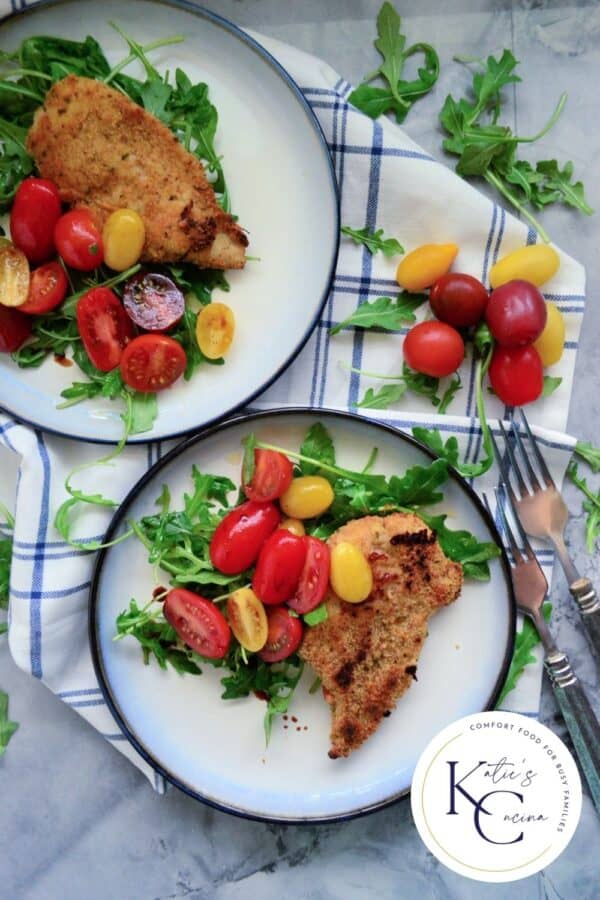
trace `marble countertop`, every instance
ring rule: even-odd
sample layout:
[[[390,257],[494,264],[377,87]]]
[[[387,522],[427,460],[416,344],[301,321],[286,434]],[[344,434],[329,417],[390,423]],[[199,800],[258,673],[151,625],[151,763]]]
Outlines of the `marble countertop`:
[[[435,860],[420,841],[406,801],[360,820],[318,827],[275,826],[242,820],[205,807],[173,789],[161,798],[151,790],[145,778],[45,687],[16,669],[4,644],[0,649],[0,684],[11,696],[11,715],[22,724],[0,766],[0,895],[25,900],[149,900],[153,898],[278,898],[427,898],[508,898],[516,894],[560,900],[595,898],[600,880],[599,821],[587,795],[575,837],[562,856],[542,872],[515,885],[484,885],[455,875]],[[417,12],[401,10],[408,35],[429,41],[441,52],[442,72],[436,93],[415,105],[404,129],[433,155],[440,155],[441,136],[436,123],[441,98],[452,89],[455,53],[482,56],[510,47],[520,61],[522,81],[509,108],[517,127],[533,131],[548,118],[561,91],[568,90],[569,100],[563,117],[544,141],[544,155],[573,162],[592,206],[600,209],[600,135],[597,92],[600,70],[600,2],[474,0],[420,1]],[[371,44],[380,0],[215,0],[203,4],[243,26],[288,42],[325,59],[347,79],[354,82],[372,68],[377,55]],[[600,375],[595,353],[600,326],[600,309],[593,296],[600,279],[600,257],[597,251],[598,222],[563,208],[545,211],[543,221],[556,243],[586,265],[588,296],[568,428],[578,438],[600,443]],[[584,680],[596,709],[600,709],[600,689],[561,573],[556,574],[552,596],[557,636]],[[580,499],[571,489],[567,494],[574,514],[569,526],[569,543],[582,571],[600,585],[600,557],[586,554]],[[564,737],[564,729],[549,689],[544,689],[541,720]],[[15,474],[3,455],[0,468],[2,482],[13,480]]]

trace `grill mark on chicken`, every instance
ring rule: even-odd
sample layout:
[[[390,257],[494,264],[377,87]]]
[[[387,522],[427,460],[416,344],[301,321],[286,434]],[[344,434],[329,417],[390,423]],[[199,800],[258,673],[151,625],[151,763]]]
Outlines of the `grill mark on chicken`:
[[[125,207],[133,209],[142,217],[147,231],[141,261],[159,263],[189,262],[198,266],[224,269],[244,267],[248,240],[242,228],[218,206],[213,188],[208,181],[201,161],[186,150],[166,125],[118,91],[96,80],[70,75],[52,86],[28,133],[27,150],[34,158],[41,175],[57,184],[63,203],[88,209],[100,230],[113,210]]]
[[[331,708],[332,718],[330,758],[348,755],[368,738],[395,706],[396,702],[416,679],[418,657],[426,637],[429,617],[439,608],[454,601],[462,588],[462,566],[446,558],[432,530],[415,514],[394,513],[385,517],[369,516],[349,522],[332,535],[328,542],[331,547],[342,540],[357,544],[371,563],[375,583],[370,596],[362,604],[350,604],[341,600],[330,590],[325,600],[328,613],[327,620],[307,630],[299,651],[321,679],[325,699]]]

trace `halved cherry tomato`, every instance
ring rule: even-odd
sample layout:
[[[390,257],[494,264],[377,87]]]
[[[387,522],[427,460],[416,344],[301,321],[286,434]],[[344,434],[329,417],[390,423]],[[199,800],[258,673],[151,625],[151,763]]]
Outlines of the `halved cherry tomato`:
[[[293,473],[293,467],[288,457],[283,454],[273,450],[255,449],[254,454],[255,469],[251,481],[247,484],[241,484],[247,498],[260,502],[266,502],[279,498],[286,490],[292,481]]]
[[[292,617],[284,607],[279,606],[267,610],[268,634],[265,646],[258,654],[263,661],[270,663],[278,662],[292,655],[298,648],[302,639],[303,631],[303,626],[300,618]]]
[[[31,334],[31,320],[27,317],[21,314],[18,310],[0,305],[0,352],[13,352],[17,350]]]
[[[58,252],[67,265],[80,271],[90,271],[100,266],[104,258],[102,237],[90,213],[84,209],[73,209],[60,217],[56,223],[54,230],[54,241]]]
[[[177,323],[183,316],[185,309],[185,299],[183,294],[171,279],[159,273],[143,272],[136,275],[127,281],[123,295],[123,301],[125,309],[135,324],[146,331],[166,331]]]
[[[227,616],[232,632],[241,645],[246,649],[252,652],[260,650],[266,643],[268,632],[267,618],[265,608],[254,592],[249,588],[245,587],[237,590],[230,595],[227,601]]]
[[[230,628],[224,616],[212,602],[184,588],[175,588],[170,591],[165,600],[163,609],[165,617],[185,643],[202,656],[213,659],[221,659],[227,654],[231,638]]]
[[[203,307],[197,318],[196,331],[197,342],[202,353],[209,359],[219,359],[228,351],[233,339],[235,327],[235,321],[233,312],[229,306],[220,302],[211,302]]]
[[[433,312],[438,319],[456,328],[464,328],[476,325],[483,317],[489,297],[489,293],[485,287],[479,280],[468,274],[450,272],[438,279],[432,286],[429,299]]]
[[[280,519],[280,512],[273,503],[259,503],[248,500],[226,514],[215,530],[210,543],[210,558],[216,569],[225,574],[239,574],[254,563],[265,540],[278,526]]]
[[[68,279],[62,266],[57,262],[49,262],[35,269],[31,274],[28,296],[26,302],[19,307],[20,311],[33,315],[39,315],[47,312],[55,308],[63,302],[68,286]]]
[[[0,237],[0,304],[7,307],[21,307],[27,299],[30,282],[30,271],[28,262],[24,253],[7,239]]]
[[[164,334],[155,333],[142,335],[133,339],[123,351],[120,364],[123,380],[127,385],[140,392],[153,392],[163,390],[169,387],[184,373],[187,363],[187,357],[184,349],[178,342]]]
[[[84,347],[93,364],[101,371],[110,371],[118,366],[124,349],[134,334],[133,326],[120,301],[108,288],[100,287],[89,290],[78,302],[76,309],[77,323]]]
[[[307,551],[305,539],[296,535],[285,529],[277,529],[265,541],[260,551],[252,581],[252,589],[265,605],[276,605],[291,599],[295,594],[304,565]]]
[[[326,595],[329,583],[330,565],[330,551],[328,545],[320,539],[308,535],[304,539],[306,547],[306,558],[295,594],[286,604],[299,614],[305,614],[316,608]]]
[[[465,352],[464,341],[458,331],[444,322],[431,320],[419,323],[411,328],[405,338],[403,348],[404,357],[408,366],[417,371],[433,377],[444,377],[454,372],[463,361]]]
[[[55,249],[54,232],[55,226],[61,215],[61,203],[58,189],[54,183],[48,180],[29,176],[22,182],[16,193],[10,216],[10,227],[12,242],[23,251],[30,262],[35,264],[47,261],[54,253]]]
[[[544,298],[538,288],[530,282],[522,280],[511,280],[492,291],[486,310],[486,321],[492,334],[500,345],[510,348],[530,345],[542,334],[547,320],[547,310]]]
[[[489,369],[489,379],[495,392],[503,403],[509,406],[520,406],[537,400],[543,391],[543,368],[540,356],[536,349],[532,346],[513,348],[497,346],[494,351]]]

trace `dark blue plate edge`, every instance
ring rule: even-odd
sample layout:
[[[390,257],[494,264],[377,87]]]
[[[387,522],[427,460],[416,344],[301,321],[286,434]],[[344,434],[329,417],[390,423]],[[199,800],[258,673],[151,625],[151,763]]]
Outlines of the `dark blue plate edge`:
[[[344,814],[314,817],[280,817],[257,814],[219,803],[195,791],[159,764],[139,741],[119,709],[104,671],[96,627],[100,575],[108,549],[99,550],[91,583],[88,630],[92,659],[96,675],[106,703],[117,723],[133,747],[150,766],[168,782],[189,796],[213,808],[248,820],[290,825],[317,825],[348,821],[385,808],[410,795],[410,788],[379,802]],[[104,537],[104,544],[112,540],[130,505],[160,470],[197,443],[226,429],[244,423],[251,424],[269,418],[290,415],[298,415],[313,419],[345,419],[368,424],[417,448],[433,460],[438,458],[429,448],[410,436],[389,425],[350,412],[314,407],[287,407],[238,415],[225,421],[221,421],[189,437],[166,454],[147,471],[132,488],[121,503],[110,524]],[[516,619],[516,602],[513,589],[510,564],[495,522],[474,490],[452,466],[448,467],[449,476],[455,481],[475,507],[490,531],[501,552],[500,558],[509,604],[508,634],[502,665],[484,710],[494,709],[508,673],[514,650]]]
[[[158,436],[145,433],[128,439],[127,445],[142,445],[185,437],[200,427],[204,429],[224,420],[241,409],[269,388],[299,356],[318,323],[328,298],[336,269],[341,236],[340,229],[341,220],[339,188],[337,182],[333,160],[321,125],[299,87],[283,66],[260,44],[244,32],[241,28],[220,15],[186,0],[151,0],[167,6],[182,9],[212,21],[232,34],[246,44],[260,56],[276,71],[299,101],[323,148],[328,164],[334,203],[336,236],[332,259],[326,281],[326,286],[314,317],[289,357],[265,383],[234,406],[199,426]],[[87,443],[115,446],[119,441],[76,435],[42,425],[18,414],[4,406],[0,405],[0,411],[4,411],[18,422],[45,433]],[[75,2],[75,0],[38,0],[34,5],[12,12],[0,19],[0,28],[5,23],[46,8]]]

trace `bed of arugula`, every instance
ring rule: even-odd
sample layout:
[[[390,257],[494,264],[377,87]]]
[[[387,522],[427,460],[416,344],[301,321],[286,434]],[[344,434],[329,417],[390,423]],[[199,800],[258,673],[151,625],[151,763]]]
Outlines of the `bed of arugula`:
[[[435,531],[446,556],[462,564],[465,577],[485,581],[489,579],[489,562],[501,554],[494,542],[481,541],[468,531],[449,529],[444,514],[427,509],[443,501],[442,489],[449,477],[448,461],[440,458],[427,465],[415,465],[401,475],[386,476],[373,472],[378,454],[375,449],[360,472],[338,466],[333,440],[324,425],[316,422],[308,431],[298,452],[257,440],[253,433],[244,439],[244,478],[251,479],[255,448],[276,449],[294,459],[296,475],[321,475],[329,480],[334,490],[334,502],[320,518],[305,523],[307,533],[325,539],[347,521],[366,515],[390,513],[394,511],[415,511]],[[251,570],[232,576],[217,572],[210,561],[209,546],[214,529],[231,507],[229,496],[234,496],[233,506],[245,499],[235,484],[228,478],[202,472],[194,465],[191,475],[191,492],[184,495],[183,509],[172,510],[170,493],[166,484],[156,502],[158,512],[128,524],[148,551],[148,562],[166,574],[171,585],[187,587],[218,603],[225,600],[232,591],[251,583]],[[304,665],[296,654],[279,664],[266,664],[255,654],[246,652],[233,637],[228,655],[222,661],[206,660],[184,645],[164,617],[160,600],[152,598],[142,607],[134,598],[116,621],[117,640],[130,635],[140,642],[145,664],[152,658],[163,668],[170,666],[178,672],[199,675],[206,664],[224,668],[228,673],[222,678],[223,700],[245,697],[256,691],[266,699],[264,725],[267,742],[270,736],[274,717],[286,712]],[[328,616],[323,604],[302,618],[308,627],[316,626]]]
[[[214,146],[219,115],[210,100],[206,83],[193,83],[181,69],[176,68],[173,79],[160,75],[148,60],[148,53],[159,47],[182,42],[183,36],[173,36],[142,46],[113,24],[128,45],[129,53],[112,68],[97,41],[91,35],[81,42],[44,36],[26,38],[14,52],[0,51],[0,213],[8,211],[20,182],[35,171],[34,162],[25,149],[26,136],[34,115],[52,84],[69,74],[97,79],[121,91],[156,117],[172,130],[186,149],[198,156],[207,168],[219,203],[229,212],[230,202],[221,160]],[[119,369],[104,374],[94,367],[83,348],[75,317],[77,300],[91,287],[106,286],[120,294],[125,281],[142,268],[138,265],[118,275],[103,266],[89,274],[67,269],[71,292],[56,311],[34,318],[33,339],[12,355],[15,362],[22,368],[38,368],[49,355],[63,356],[68,353],[88,380],[76,382],[61,393],[60,409],[97,396],[123,399],[126,407],[123,417],[127,435],[151,431],[157,414],[156,394],[140,394],[123,384]],[[199,349],[195,335],[197,312],[202,305],[210,302],[212,289],[229,289],[223,272],[182,264],[154,268],[170,276],[186,295],[186,310],[182,319],[170,335],[181,343],[187,354],[186,381],[203,364],[222,364],[223,360],[207,360]],[[138,80],[122,71],[137,59],[143,65],[144,77]]]

